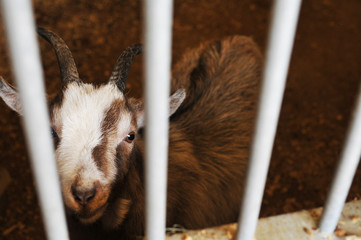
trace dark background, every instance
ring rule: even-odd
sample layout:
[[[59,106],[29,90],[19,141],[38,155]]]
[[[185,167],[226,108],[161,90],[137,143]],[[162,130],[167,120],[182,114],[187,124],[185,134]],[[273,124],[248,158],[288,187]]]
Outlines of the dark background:
[[[305,0],[302,6],[277,135],[261,212],[262,217],[322,206],[324,202],[340,152],[361,78],[361,0],[340,1],[334,0],[311,1]],[[37,25],[54,31],[66,41],[73,53],[81,78],[86,82],[105,82],[108,78],[116,59],[123,49],[132,43],[142,42],[142,31],[143,21],[141,1],[129,0],[76,1],[70,0],[57,0],[53,1],[33,0]],[[173,63],[177,61],[187,49],[198,46],[203,41],[218,39],[237,34],[251,36],[259,45],[264,53],[268,29],[271,1],[251,0],[180,1],[176,0],[174,6],[173,41]],[[0,198],[0,239],[44,239],[42,223],[19,117],[1,101],[0,106],[0,167],[4,168],[10,173],[12,181],[5,192]],[[51,95],[57,92],[60,86],[59,71],[54,53],[49,44],[42,40],[40,42],[47,87],[47,93]],[[0,74],[8,81],[13,83],[2,21],[0,19]],[[140,96],[142,92],[142,61],[139,57],[132,68],[128,85],[131,95]],[[347,200],[360,197],[361,171],[359,167]]]

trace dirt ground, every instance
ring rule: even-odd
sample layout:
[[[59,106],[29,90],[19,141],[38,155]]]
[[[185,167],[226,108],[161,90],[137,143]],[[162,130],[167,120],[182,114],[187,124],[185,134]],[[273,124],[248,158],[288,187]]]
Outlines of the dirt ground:
[[[307,0],[303,2],[280,120],[261,212],[262,217],[316,207],[323,205],[342,146],[355,98],[361,79],[361,1],[355,0],[344,1],[330,0],[314,1]],[[82,79],[87,82],[103,82],[107,80],[117,57],[124,48],[133,43],[142,42],[142,31],[143,21],[141,1],[131,0],[106,0],[100,1],[74,0],[33,0],[37,25],[54,31],[66,41],[72,51]],[[271,1],[267,0],[212,0],[200,0],[196,1],[176,0],[174,7],[173,42],[173,62],[177,61],[187,49],[198,46],[201,42],[237,34],[252,36],[264,52],[267,36]],[[43,227],[19,117],[0,102],[0,167],[8,171],[13,180],[0,198],[0,239],[24,240],[29,239],[44,239]],[[40,41],[48,95],[55,93],[60,85],[59,72],[55,56],[49,44],[42,40]],[[8,82],[13,82],[2,21],[0,20],[0,73]],[[138,58],[131,71],[128,87],[132,95],[141,96],[142,59]],[[361,177],[361,169],[359,166],[348,199],[360,197]]]

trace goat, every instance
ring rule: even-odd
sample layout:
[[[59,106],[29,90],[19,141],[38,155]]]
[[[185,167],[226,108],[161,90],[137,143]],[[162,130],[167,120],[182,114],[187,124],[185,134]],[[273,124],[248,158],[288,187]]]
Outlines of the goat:
[[[195,229],[233,222],[237,220],[255,113],[258,88],[262,67],[262,57],[257,46],[250,38],[242,36],[233,36],[220,41],[208,42],[188,52],[172,71],[170,105],[167,213],[167,226],[179,224],[186,228]],[[50,103],[51,126],[56,148],[56,158],[62,189],[63,198],[68,213],[87,226],[97,226],[108,230],[110,234],[122,239],[130,239],[144,233],[144,198],[143,147],[144,109],[142,100],[127,97],[125,86],[130,66],[135,56],[142,52],[142,45],[134,45],[126,49],[117,60],[108,82],[98,87],[80,80],[72,54],[63,40],[55,34],[44,29],[39,29],[38,33],[53,45],[57,57],[61,75],[62,89],[55,99]],[[16,91],[1,79],[0,84],[0,95],[11,108],[21,114],[21,106]]]

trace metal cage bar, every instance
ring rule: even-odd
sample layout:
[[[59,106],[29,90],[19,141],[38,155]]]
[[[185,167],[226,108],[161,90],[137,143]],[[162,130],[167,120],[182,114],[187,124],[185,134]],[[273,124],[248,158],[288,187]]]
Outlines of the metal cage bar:
[[[38,46],[36,36],[34,18],[32,8],[31,1],[27,0],[2,0],[2,11],[6,27],[6,33],[8,41],[16,83],[19,89],[24,116],[23,123],[29,152],[30,152],[32,168],[36,184],[46,231],[47,239],[56,240],[64,240],[69,239],[68,234],[58,175],[56,169],[53,141],[51,140],[48,112],[46,102],[42,70]]]
[[[249,240],[253,239],[256,228],[258,218],[271,155],[281,106],[292,49],[298,18],[301,0],[276,0],[273,7],[272,19],[266,55],[258,114],[256,122],[254,138],[252,144],[249,165],[246,178],[246,184],[244,196],[241,207],[237,237],[238,240]]]
[[[326,202],[324,210],[322,214],[320,225],[320,230],[326,233],[330,233],[334,231],[341,213],[354,176],[361,156],[361,86],[360,88],[353,116],[347,133],[345,142],[336,171]]]
[[[47,238],[53,240],[69,239],[54,154],[54,149],[51,139],[49,121],[44,92],[43,78],[31,2],[26,0],[1,0],[13,67],[22,102],[24,117],[24,128],[44,221]],[[171,54],[171,31],[173,11],[173,1],[162,0],[145,2],[145,65],[146,143],[145,149],[146,155],[146,235],[148,240],[160,240],[165,239],[168,150],[168,127]],[[255,232],[275,136],[298,18],[301,0],[277,0],[274,5],[261,92],[259,108],[247,175],[245,193],[241,207],[237,236],[237,240],[252,240]],[[360,159],[361,151],[361,86],[357,103],[337,169],[320,223],[321,232],[330,233],[335,229]]]
[[[166,211],[167,170],[168,162],[168,127],[169,103],[168,101],[170,89],[171,49],[171,39],[173,2],[168,0],[149,1],[145,0],[145,81],[145,98],[146,116],[145,141],[146,139],[145,154],[146,170],[145,174],[146,184],[145,188],[146,194],[146,235],[148,240],[160,240],[165,239]]]

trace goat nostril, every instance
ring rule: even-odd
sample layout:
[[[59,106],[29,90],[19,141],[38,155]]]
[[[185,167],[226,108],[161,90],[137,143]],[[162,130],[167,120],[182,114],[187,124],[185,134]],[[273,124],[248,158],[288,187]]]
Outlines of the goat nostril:
[[[93,188],[89,190],[81,190],[77,189],[74,187],[72,187],[72,193],[75,200],[76,201],[81,204],[86,204],[94,198],[96,194],[96,188]]]

